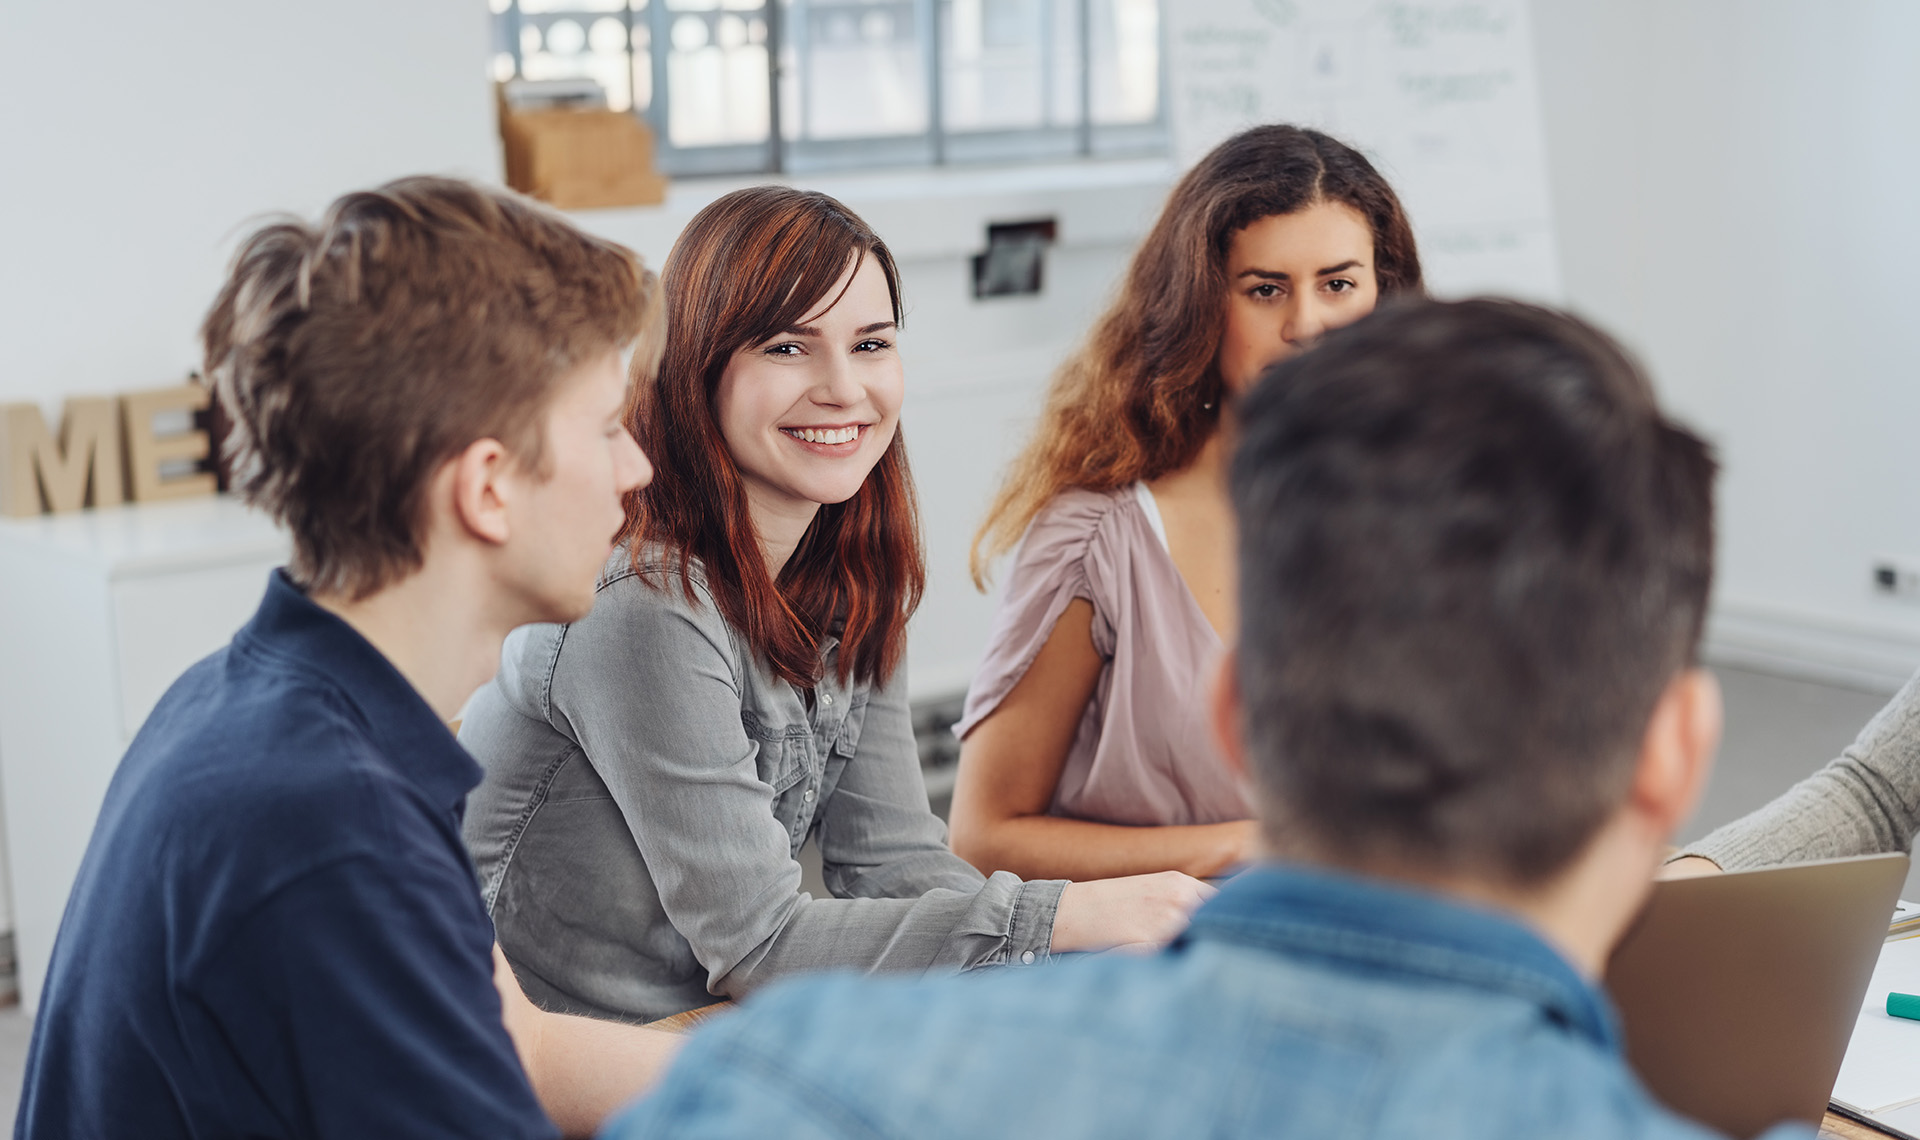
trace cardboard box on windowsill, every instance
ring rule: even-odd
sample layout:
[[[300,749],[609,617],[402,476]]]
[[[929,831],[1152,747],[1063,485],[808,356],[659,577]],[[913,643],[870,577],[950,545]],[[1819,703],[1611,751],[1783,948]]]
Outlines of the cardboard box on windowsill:
[[[612,110],[559,108],[532,110],[514,110],[503,98],[500,104],[500,123],[506,161],[506,180],[512,188],[564,209],[598,208],[655,204],[664,201],[668,180],[653,168],[654,138],[648,124],[630,113]]]

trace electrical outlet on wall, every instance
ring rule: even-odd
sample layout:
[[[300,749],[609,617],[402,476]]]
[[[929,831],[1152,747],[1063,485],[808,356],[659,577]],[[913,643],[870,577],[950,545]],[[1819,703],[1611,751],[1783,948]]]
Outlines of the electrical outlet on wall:
[[[1881,595],[1920,603],[1920,557],[1900,556],[1880,556],[1872,562],[1872,581],[1875,592]]]

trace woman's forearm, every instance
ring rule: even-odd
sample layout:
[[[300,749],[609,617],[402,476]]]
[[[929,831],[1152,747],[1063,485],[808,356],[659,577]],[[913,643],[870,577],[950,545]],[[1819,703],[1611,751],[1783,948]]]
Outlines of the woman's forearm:
[[[1133,827],[1044,815],[1029,815],[982,821],[955,820],[952,832],[953,850],[987,874],[1003,869],[1025,878],[1064,878],[1080,881],[1177,870],[1206,879],[1253,858],[1258,850],[1258,825],[1251,820],[1200,825]]]
[[[828,969],[855,969],[864,971],[953,972],[1006,961],[1031,961],[1025,955],[1044,956],[1052,942],[1056,909],[1066,883],[1057,880],[1024,882],[1010,875],[998,875],[967,891],[937,888],[915,898],[812,898],[800,893],[784,911],[781,922],[757,946],[710,975],[709,992],[739,999],[778,979]]]
[[[680,1035],[628,1024],[546,1012],[529,1075],[544,1108],[566,1137],[593,1136],[613,1114],[656,1084],[686,1039]]]
[[[613,1113],[655,1085],[685,1040],[680,1035],[623,1023],[595,1020],[540,1010],[528,1000],[498,944],[493,948],[495,984],[502,1001],[502,1018],[531,1084],[545,1111],[567,1137],[593,1135]]]

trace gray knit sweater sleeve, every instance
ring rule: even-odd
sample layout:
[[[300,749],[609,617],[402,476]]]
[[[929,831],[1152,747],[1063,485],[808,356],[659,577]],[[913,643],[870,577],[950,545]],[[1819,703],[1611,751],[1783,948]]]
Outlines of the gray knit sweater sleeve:
[[[1769,804],[1718,829],[1675,855],[1704,855],[1728,871],[1816,859],[1909,850],[1920,823],[1920,674],[1916,674],[1866,726],[1842,755],[1804,779]]]

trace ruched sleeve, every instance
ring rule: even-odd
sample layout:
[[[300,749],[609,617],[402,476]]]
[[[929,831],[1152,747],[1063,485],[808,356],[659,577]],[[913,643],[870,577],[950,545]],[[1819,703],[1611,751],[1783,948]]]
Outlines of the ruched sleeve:
[[[953,731],[961,738],[999,706],[1032,664],[1066,607],[1077,598],[1087,599],[1094,606],[1093,641],[1102,657],[1112,657],[1114,632],[1098,574],[1089,571],[1089,554],[1101,526],[1115,508],[1114,495],[1075,489],[1059,494],[1031,523],[1013,559],[983,657],[968,692],[962,718]]]
[[[1058,495],[1030,526],[1012,563],[985,653],[955,732],[963,737],[996,710],[1025,675],[1069,604],[1080,597],[1092,604],[1091,642],[1104,663],[1060,771],[1049,808],[1051,814],[1109,823],[1142,826],[1209,823],[1248,818],[1252,808],[1243,778],[1218,754],[1206,716],[1206,690],[1224,647],[1181,576],[1143,503],[1145,490],[1131,486],[1106,492],[1075,490]]]

